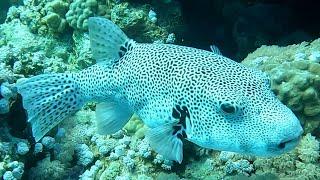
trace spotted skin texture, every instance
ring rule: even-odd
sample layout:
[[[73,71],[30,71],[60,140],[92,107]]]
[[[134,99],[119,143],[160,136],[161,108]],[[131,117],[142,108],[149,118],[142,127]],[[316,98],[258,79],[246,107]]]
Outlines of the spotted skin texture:
[[[292,149],[297,143],[302,130],[298,120],[294,114],[275,97],[270,88],[269,80],[262,72],[248,68],[225,57],[208,51],[182,46],[162,44],[146,44],[130,42],[130,48],[120,54],[121,58],[111,65],[101,63],[93,66],[75,75],[75,80],[79,86],[81,95],[87,100],[105,101],[111,97],[116,96],[128,102],[132,111],[136,113],[148,127],[155,128],[168,123],[179,123],[177,119],[172,116],[174,106],[187,107],[191,118],[186,118],[187,124],[186,131],[187,139],[203,147],[219,150],[231,151],[262,156],[270,156],[277,155]],[[279,146],[282,142],[286,147]]]
[[[63,119],[74,113],[78,110],[84,105],[85,101],[80,94],[80,90],[78,84],[73,81],[77,77],[73,74],[44,74],[37,76],[33,77],[25,81],[17,83],[18,92],[22,95],[23,99],[23,107],[27,110],[28,116],[28,122],[32,124],[32,131],[36,141],[39,141],[43,136],[45,134],[59,123]]]

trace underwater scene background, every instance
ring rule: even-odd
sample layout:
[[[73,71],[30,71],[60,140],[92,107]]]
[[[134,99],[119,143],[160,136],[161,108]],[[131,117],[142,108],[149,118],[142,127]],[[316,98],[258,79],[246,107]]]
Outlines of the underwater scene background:
[[[0,177],[5,180],[20,179],[113,179],[121,180],[168,179],[297,179],[320,180],[320,156],[319,152],[320,124],[320,44],[319,2],[311,1],[286,0],[280,2],[272,0],[232,0],[228,1],[218,0],[197,1],[173,0],[8,0],[0,0],[0,83],[1,87],[0,102]],[[88,31],[88,17],[103,16],[113,21],[131,38],[139,42],[177,44],[209,50],[210,45],[216,45],[224,55],[249,67],[261,70],[270,76],[272,89],[279,99],[293,111],[299,119],[304,129],[304,133],[298,146],[293,150],[280,156],[269,158],[263,158],[229,152],[221,152],[202,148],[194,144],[186,142],[184,149],[184,161],[180,164],[165,159],[160,155],[153,151],[145,137],[146,128],[140,119],[134,115],[122,130],[112,135],[104,136],[98,135],[95,122],[95,103],[89,103],[73,116],[65,120],[37,143],[33,139],[21,98],[15,86],[16,82],[20,79],[46,73],[69,72],[77,72],[96,63],[92,56]]]

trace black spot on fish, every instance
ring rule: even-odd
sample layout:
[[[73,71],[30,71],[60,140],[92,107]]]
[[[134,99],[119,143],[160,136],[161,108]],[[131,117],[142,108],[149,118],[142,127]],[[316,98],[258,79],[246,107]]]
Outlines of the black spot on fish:
[[[120,46],[119,53],[118,54],[120,58],[124,56],[127,52],[128,51],[132,49],[132,43],[131,45],[130,41],[126,41],[124,45]]]
[[[182,109],[186,117],[190,118],[190,114],[187,107],[186,106],[182,106]]]
[[[184,130],[182,133],[182,137],[185,138],[187,138],[186,132]]]
[[[124,54],[120,51],[121,52],[118,52],[119,57],[121,58],[123,55]]]
[[[172,113],[172,117],[176,119],[179,119],[180,117],[180,113],[174,108],[173,107]]]
[[[181,126],[173,126],[174,131],[173,131],[172,135],[174,135],[179,131],[181,130]]]
[[[179,105],[176,105],[174,109],[173,107],[172,113],[172,117],[176,119],[179,119],[179,123],[178,121],[177,125],[173,126],[173,131],[172,135],[177,135],[178,138],[182,139],[187,137],[185,131],[181,131],[181,130],[186,128],[186,117],[190,118],[190,114],[187,107],[185,106],[180,107]]]
[[[181,134],[177,134],[177,137],[180,139],[184,138],[183,137],[183,135]]]
[[[127,48],[123,46],[121,46],[120,49],[120,51],[125,52],[127,51]]]
[[[179,119],[178,125],[179,124],[181,124],[185,129],[186,127],[186,117],[190,118],[190,114],[187,107],[185,106],[180,107],[179,105],[176,105],[175,109],[174,107],[173,110],[172,114],[173,118],[178,119]]]

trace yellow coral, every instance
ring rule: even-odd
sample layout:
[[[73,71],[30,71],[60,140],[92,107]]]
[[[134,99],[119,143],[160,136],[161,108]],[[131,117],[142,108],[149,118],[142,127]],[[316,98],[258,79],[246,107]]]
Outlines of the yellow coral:
[[[144,136],[146,129],[146,128],[143,123],[139,118],[137,115],[133,115],[129,121],[125,126],[124,128],[128,134],[133,135],[134,135],[139,138],[142,139]]]

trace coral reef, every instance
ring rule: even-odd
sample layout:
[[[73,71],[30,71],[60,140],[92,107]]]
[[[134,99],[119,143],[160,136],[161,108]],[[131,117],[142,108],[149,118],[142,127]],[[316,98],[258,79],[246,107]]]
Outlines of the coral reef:
[[[134,135],[139,138],[143,138],[144,136],[144,134],[146,130],[146,128],[143,123],[139,118],[138,116],[134,115],[130,118],[132,119],[125,125],[124,129],[128,134],[132,136],[133,135]]]
[[[60,32],[60,33],[65,31],[67,24],[67,22],[65,18],[64,17],[68,8],[69,4],[68,3],[61,0],[55,0],[51,2],[49,2],[45,5],[46,17],[45,15],[42,19],[42,23],[47,25],[49,31],[54,32]]]
[[[247,156],[229,152],[213,152],[211,153],[200,161],[190,163],[187,167],[183,177],[190,179],[270,179],[266,177],[272,177],[272,179],[319,179],[320,171],[319,160],[319,141],[313,136],[309,134],[303,137],[297,148],[290,152],[274,158],[258,158],[251,156]]]
[[[9,72],[10,76],[16,77],[20,77],[23,75],[30,75],[39,74],[45,72],[63,72],[69,70],[73,70],[77,69],[76,65],[71,63],[70,52],[71,50],[66,42],[60,41],[52,37],[46,37],[38,36],[30,32],[28,27],[20,22],[19,20],[14,20],[10,22],[5,24],[0,25],[0,30],[1,36],[5,37],[2,45],[0,48],[0,62],[4,67],[1,71]]]
[[[74,117],[73,117],[64,121],[62,125],[66,131],[66,136],[56,138],[54,143],[47,143],[53,140],[53,138],[48,136],[44,137],[41,142],[43,147],[47,147],[47,144],[53,144],[54,154],[50,153],[50,148],[44,148],[42,153],[46,154],[46,158],[38,162],[36,166],[32,168],[28,173],[30,178],[45,177],[50,177],[54,178],[70,176],[72,172],[67,168],[71,168],[74,166],[80,166],[82,170],[76,175],[83,179],[91,178],[104,179],[111,179],[123,176],[137,177],[141,174],[145,174],[145,176],[154,177],[149,174],[157,174],[162,171],[170,170],[173,163],[164,159],[152,151],[148,143],[145,139],[138,138],[133,135],[132,137],[128,136],[126,132],[121,130],[113,135],[109,136],[103,136],[95,133],[95,126],[94,122],[95,116],[94,112],[89,109],[78,112]],[[50,133],[51,134],[56,134],[55,138],[59,131]],[[138,122],[134,117],[131,121]],[[54,170],[55,165],[57,169]]]
[[[15,19],[20,19],[23,24],[27,25],[31,32],[45,35],[49,34],[56,35],[61,35],[65,33],[69,33],[73,30],[78,31],[87,31],[88,27],[88,18],[92,16],[104,16],[110,19],[120,26],[130,37],[134,37],[137,41],[152,42],[158,40],[165,42],[166,39],[169,34],[177,28],[173,25],[181,24],[181,13],[179,10],[179,4],[175,3],[175,6],[170,6],[169,3],[164,3],[167,10],[160,18],[161,18],[159,22],[154,9],[159,9],[164,8],[156,3],[152,4],[138,4],[112,0],[108,1],[100,0],[77,0],[73,1],[63,0],[50,0],[36,1],[26,0],[24,4],[17,7],[13,6],[8,10],[7,21],[11,21]],[[168,16],[172,19],[168,20]]]
[[[7,18],[7,22],[16,19],[20,19],[22,23],[26,25],[30,28],[31,32],[36,33],[42,34],[44,35],[49,33],[53,34],[58,33],[64,33],[67,28],[67,23],[65,17],[65,15],[69,7],[68,1],[62,0],[58,0],[50,1],[52,0],[37,1],[25,0],[23,4],[17,7],[15,6],[11,6],[8,11]]]
[[[272,46],[263,46],[248,55],[248,57],[244,59],[243,64],[261,70],[269,75],[271,80],[271,86],[278,98],[295,112],[300,118],[306,133],[312,132],[318,128],[320,124],[319,118],[320,112],[320,98],[319,94],[320,80],[320,63],[319,65],[320,57],[320,38],[312,42],[304,42],[300,44],[292,45],[286,47]]]
[[[60,161],[56,160],[51,161],[49,157],[46,158],[38,162],[36,166],[30,169],[29,175],[29,179],[48,179],[57,180],[62,178],[65,174],[65,167]]]
[[[6,127],[2,127],[0,126],[1,135],[0,136],[0,178],[1,176],[4,180],[15,179],[21,179],[24,173],[25,163],[24,165],[25,158],[23,158],[29,151],[29,144],[26,140],[22,139],[16,138],[10,135],[9,131]]]
[[[128,36],[133,37],[138,37],[134,39],[138,40],[136,41],[152,42],[159,39],[164,40],[165,40],[168,35],[168,33],[165,28],[162,28],[155,24],[154,20],[149,20],[150,14],[148,10],[149,9],[151,9],[146,6],[143,6],[139,8],[132,7],[127,3],[124,3],[120,4],[116,4],[111,10],[111,12],[110,19],[114,22],[128,34]],[[144,38],[139,38],[142,34]],[[154,19],[154,17],[150,18]]]
[[[11,103],[14,98],[15,100],[16,94],[13,89],[12,84],[11,85],[6,81],[5,80],[0,78],[0,114],[4,114],[9,113],[10,109],[10,103]],[[3,82],[1,84],[1,81],[5,81]]]

